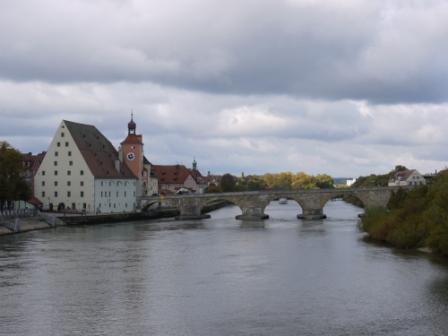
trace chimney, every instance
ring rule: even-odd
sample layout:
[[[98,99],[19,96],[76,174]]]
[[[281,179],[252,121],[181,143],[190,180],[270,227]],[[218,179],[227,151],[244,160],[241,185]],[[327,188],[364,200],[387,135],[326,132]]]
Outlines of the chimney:
[[[116,159],[118,160],[115,160],[115,169],[118,171],[116,172],[120,172],[120,167],[121,163],[120,160]]]

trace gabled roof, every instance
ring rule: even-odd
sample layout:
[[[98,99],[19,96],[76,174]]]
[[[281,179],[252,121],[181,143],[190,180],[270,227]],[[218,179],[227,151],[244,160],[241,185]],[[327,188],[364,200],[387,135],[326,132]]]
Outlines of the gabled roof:
[[[406,170],[400,171],[395,174],[395,179],[398,180],[406,180],[417,170],[411,169],[413,170]]]
[[[119,159],[118,152],[111,143],[95,126],[67,121],[63,121],[74,140],[88,166],[95,178],[137,179],[136,178],[129,168],[124,164],[120,162],[119,171],[116,169],[115,162]]]
[[[158,178],[160,184],[184,184],[185,180],[191,175],[190,171],[183,165],[152,165],[152,170]]]

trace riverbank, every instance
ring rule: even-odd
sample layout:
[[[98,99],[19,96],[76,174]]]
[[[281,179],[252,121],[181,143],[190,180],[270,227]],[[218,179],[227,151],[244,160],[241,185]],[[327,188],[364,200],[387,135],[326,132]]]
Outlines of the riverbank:
[[[436,254],[448,257],[448,172],[444,172],[435,177],[431,185],[418,187],[411,190],[400,190],[393,194],[389,202],[388,209],[367,209],[362,219],[361,225],[361,229],[368,233],[371,238],[375,240],[387,243],[394,247],[401,249],[430,249]]]
[[[145,212],[127,213],[109,214],[87,215],[58,214],[54,213],[40,213],[38,216],[18,219],[18,222],[14,219],[10,219],[8,223],[4,223],[0,224],[0,236],[5,235],[15,234],[37,230],[48,229],[60,226],[77,225],[93,225],[134,221],[148,220],[152,220],[164,218],[174,218],[179,215],[179,211],[174,208],[161,208]],[[225,201],[218,201],[205,206],[202,211],[204,214],[227,206],[229,203]]]

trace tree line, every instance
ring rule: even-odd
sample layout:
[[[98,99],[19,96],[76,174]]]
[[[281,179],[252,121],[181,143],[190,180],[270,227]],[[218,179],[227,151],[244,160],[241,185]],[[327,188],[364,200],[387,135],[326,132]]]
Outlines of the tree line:
[[[245,176],[243,173],[239,178],[230,174],[224,174],[221,179],[219,185],[213,184],[209,185],[208,192],[223,192],[246,191],[277,190],[290,190],[305,189],[328,188],[333,188],[334,186],[332,177],[325,174],[320,174],[315,176],[307,174],[303,172],[294,173],[290,172],[283,172],[279,173],[269,173],[262,175],[249,175]]]
[[[28,200],[31,196],[31,191],[30,187],[23,178],[24,174],[24,170],[21,153],[15,149],[11,147],[6,143],[2,143],[0,147],[0,211],[11,208],[13,201],[20,200]]]

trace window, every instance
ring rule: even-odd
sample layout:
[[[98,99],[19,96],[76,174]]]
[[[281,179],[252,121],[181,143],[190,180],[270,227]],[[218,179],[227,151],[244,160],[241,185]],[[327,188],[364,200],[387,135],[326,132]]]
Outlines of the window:
[[[56,176],[58,175],[58,171],[56,169],[54,172],[55,177]]]
[[[42,171],[42,176],[45,176],[45,171]]]
[[[86,209],[87,207],[86,203],[83,203],[83,209]]]
[[[45,186],[45,181],[42,181],[41,185],[42,183],[42,186]]]
[[[111,182],[109,182],[109,186],[111,186]]]
[[[82,169],[80,172],[80,175],[84,175],[84,171]]]
[[[103,197],[103,191],[101,191],[101,197]]]
[[[69,191],[67,191],[67,197],[71,197],[71,192]]]
[[[58,154],[58,151],[55,151],[55,155],[57,158]]]
[[[69,166],[73,166],[73,161],[69,161]]]
[[[68,156],[72,156],[72,152],[70,151],[68,151]]]
[[[42,197],[45,197],[45,192],[43,190],[42,195]]]
[[[103,181],[101,181],[101,186],[103,186]]]
[[[58,162],[56,161],[54,161],[54,166],[57,166],[58,164]]]
[[[57,147],[60,147],[61,145],[61,143],[59,142],[57,142]]]
[[[54,186],[58,186],[58,181],[54,181]]]
[[[72,209],[75,210],[76,208],[76,204],[74,203],[72,203]]]
[[[64,137],[65,136],[64,132],[61,132],[61,137]]]
[[[116,208],[116,205],[115,202],[113,207]]]
[[[69,146],[69,142],[65,142],[65,147],[68,147]]]
[[[84,193],[82,190],[80,193],[80,197],[83,198],[84,197]]]
[[[58,192],[56,190],[54,193],[54,197],[58,197]]]
[[[84,181],[80,181],[80,186],[84,186]]]
[[[117,190],[116,195],[117,199],[119,196],[119,192]]]
[[[126,191],[124,191],[124,197],[128,196],[126,195]]]
[[[67,186],[71,186],[71,181],[67,181]]]
[[[125,208],[128,208],[128,204],[126,202],[125,204]]]
[[[67,175],[71,176],[69,175],[71,175],[71,171],[69,169],[67,172]]]

